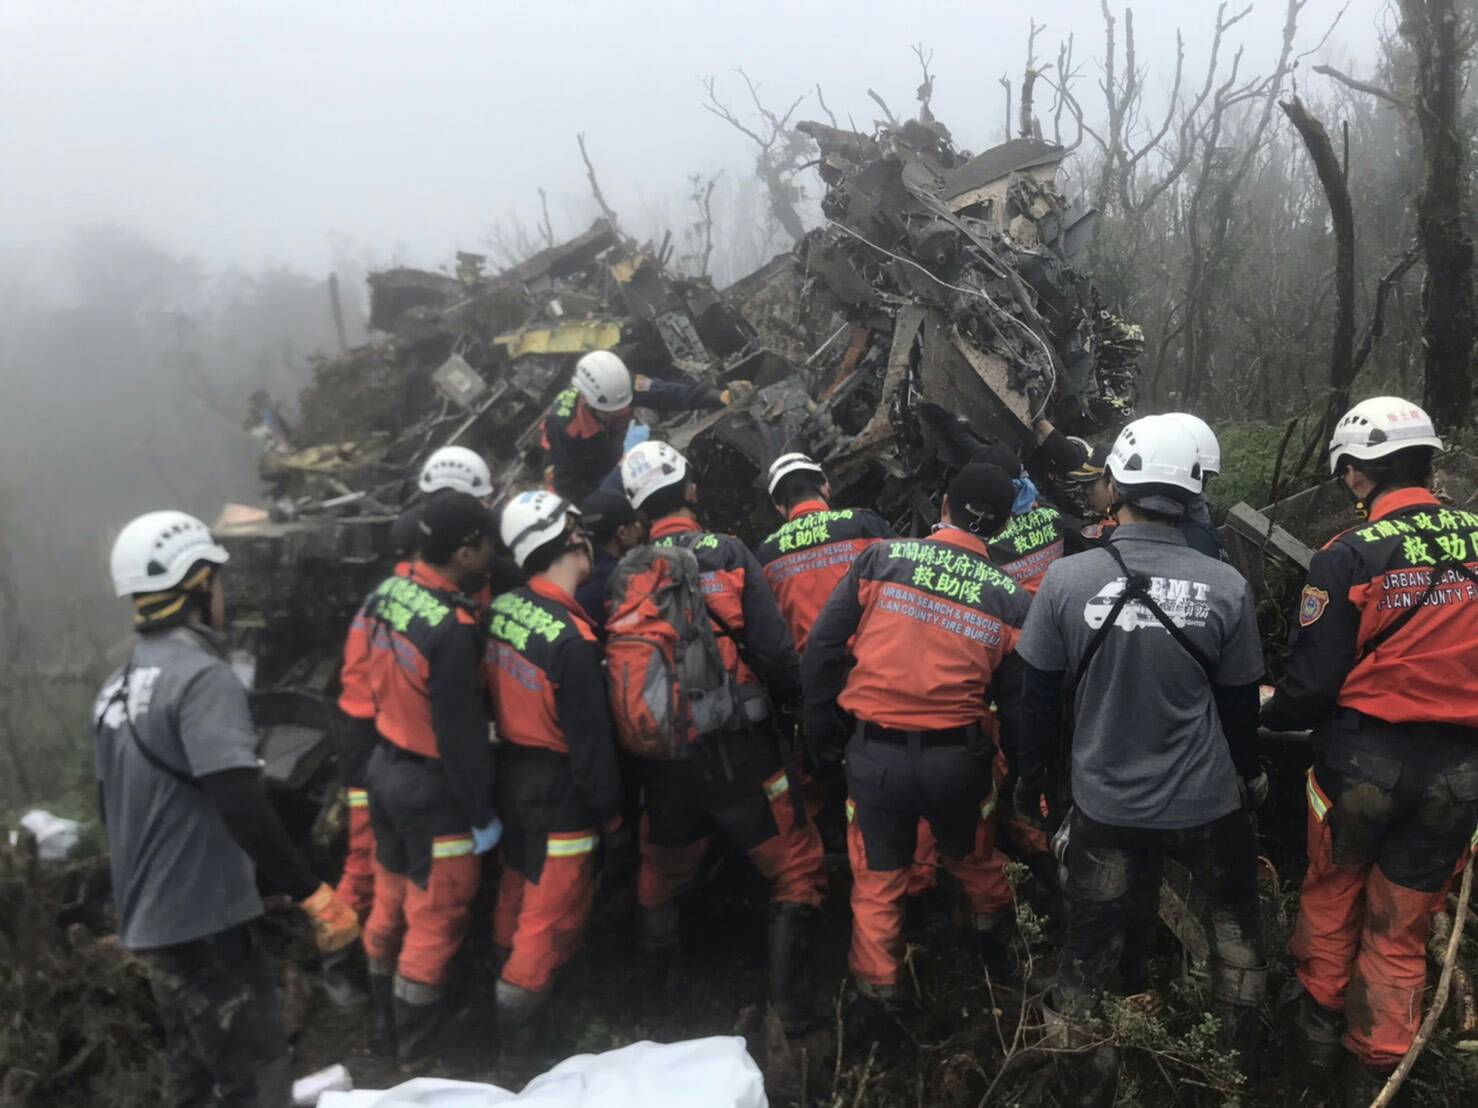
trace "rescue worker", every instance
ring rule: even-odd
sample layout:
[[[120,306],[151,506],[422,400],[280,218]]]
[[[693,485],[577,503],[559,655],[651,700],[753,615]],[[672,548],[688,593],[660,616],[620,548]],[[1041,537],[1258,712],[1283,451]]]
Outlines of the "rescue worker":
[[[1134,421],[1120,433],[1106,462],[1118,524],[1103,547],[1054,563],[1032,605],[1017,650],[1027,665],[1015,806],[1021,813],[1036,810],[1049,788],[1063,697],[1076,717],[1071,744],[1072,809],[1066,823],[1067,940],[1055,983],[1044,1001],[1050,1027],[1066,1036],[1091,1011],[1117,971],[1127,991],[1143,988],[1145,948],[1153,930],[1163,856],[1173,857],[1190,870],[1208,898],[1214,1005],[1227,1047],[1246,1049],[1255,1030],[1267,972],[1257,897],[1255,836],[1248,810],[1265,800],[1269,784],[1256,759],[1257,689],[1264,668],[1251,587],[1232,567],[1190,550],[1176,525],[1202,485],[1195,440],[1174,420],[1153,416]]]
[[[711,832],[715,829],[746,853],[771,886],[769,944],[772,1003],[788,1033],[804,1033],[818,1021],[815,975],[815,935],[825,882],[821,841],[813,823],[805,819],[793,772],[781,750],[774,714],[794,710],[800,691],[794,641],[754,555],[737,537],[706,531],[696,519],[696,491],[687,461],[669,444],[649,441],[638,445],[621,460],[622,482],[631,505],[651,523],[650,540],[655,544],[684,546],[694,553],[702,575],[704,597],[728,672],[733,674],[749,716],[740,728],[704,738],[685,759],[643,763],[645,799],[638,892],[644,944],[653,961],[674,955],[678,949],[680,897],[694,884]]]
[[[995,465],[1009,475],[1015,491],[1010,520],[990,538],[988,557],[1031,595],[1035,595],[1049,566],[1066,553],[1075,552],[1083,547],[1074,535],[1072,550],[1068,548],[1069,531],[1062,513],[1042,500],[1038,489],[1013,451],[999,441],[975,453],[973,461]]]
[[[1192,498],[1179,526],[1190,547],[1208,556],[1224,560],[1225,551],[1213,522],[1205,490],[1211,479],[1220,474],[1221,466],[1219,440],[1209,425],[1201,418],[1188,413],[1168,413],[1168,417],[1177,421],[1190,433],[1195,441],[1202,470],[1202,491]]]
[[[620,461],[631,420],[633,403],[660,412],[718,409],[750,395],[754,388],[750,382],[734,382],[722,390],[697,382],[671,382],[640,375],[633,378],[621,358],[609,350],[587,352],[578,362],[570,386],[558,394],[542,421],[542,443],[546,485],[577,504],[606,481]]]
[[[497,762],[498,809],[505,821],[504,862],[495,918],[495,944],[507,953],[496,988],[500,1060],[505,1069],[523,1070],[532,1058],[555,975],[579,948],[596,891],[596,842],[604,834],[607,867],[635,871],[636,836],[622,821],[623,791],[600,652],[593,623],[573,595],[592,572],[592,545],[581,529],[580,512],[556,494],[544,490],[519,494],[504,508],[500,525],[502,540],[529,577],[528,585],[497,597],[491,610],[485,670],[500,740]]]
[[[876,540],[896,537],[892,528],[877,513],[864,509],[832,510],[829,503],[832,490],[821,466],[804,453],[788,453],[776,459],[768,469],[768,491],[772,504],[786,522],[760,544],[755,553],[792,634],[798,654],[804,652],[811,626],[825,603],[858,554]]]
[[[367,767],[370,810],[376,844],[374,902],[363,932],[381,1046],[394,1045],[400,1062],[412,1062],[433,1052],[443,1011],[448,966],[463,940],[480,876],[478,855],[495,847],[502,830],[494,811],[487,713],[479,690],[482,653],[475,603],[461,590],[484,575],[491,553],[492,516],[472,495],[451,491],[426,502],[420,516],[420,558],[405,575],[391,574],[366,600],[359,615],[368,640],[367,676],[379,740]]]
[[[1356,404],[1336,425],[1328,450],[1329,469],[1369,517],[1331,540],[1310,562],[1283,680],[1261,714],[1266,727],[1281,730],[1314,728],[1315,761],[1307,783],[1309,860],[1291,947],[1300,985],[1297,1023],[1311,1062],[1332,1067],[1340,1040],[1348,1053],[1343,1080],[1350,1103],[1367,1103],[1411,1045],[1421,1014],[1429,927],[1455,871],[1469,854],[1478,811],[1478,514],[1444,506],[1428,491],[1434,455],[1443,447],[1430,418],[1418,405],[1396,397],[1378,397]]]
[[[94,705],[95,759],[102,819],[107,832],[120,942],[145,964],[166,1035],[170,1078],[167,1104],[282,1107],[291,1103],[291,1056],[279,1008],[273,966],[257,923],[264,912],[256,881],[293,898],[312,920],[318,949],[326,955],[345,949],[359,935],[356,914],[310,871],[293,847],[264,791],[246,692],[226,658],[222,569],[229,557],[200,520],[179,511],[158,511],[134,519],[119,534],[111,551],[111,573],[117,596],[132,598],[137,637],[127,663],[106,681]]]
[[[940,863],[963,885],[982,953],[997,976],[1007,972],[1005,938],[1012,898],[1001,855],[994,848],[992,753],[997,729],[989,707],[994,697],[1005,729],[1016,730],[1020,674],[1011,653],[1028,607],[1027,593],[987,558],[987,542],[1009,524],[1016,491],[1008,474],[992,464],[972,463],[955,474],[941,507],[941,525],[930,539],[874,543],[859,555],[816,619],[802,663],[806,728],[818,741],[845,742],[853,922],[849,965],[863,996],[886,1003],[895,996],[902,948],[902,916],[920,820],[927,821],[938,844]]]
[[[339,771],[348,809],[348,845],[337,893],[354,907],[363,922],[373,902],[375,841],[370,818],[366,776],[369,759],[377,742],[374,698],[368,682],[370,620],[362,612],[352,623],[346,639],[340,674],[340,725],[335,736]],[[410,502],[392,526],[390,544],[400,558],[393,573],[408,578],[423,538],[418,522],[425,505],[432,499],[455,492],[471,495],[486,504],[492,493],[491,473],[483,458],[468,448],[448,445],[432,453],[417,476],[418,497]],[[494,556],[483,601],[484,608],[494,592],[520,584],[522,577]],[[332,991],[346,988],[332,977],[327,981]]]
[[[600,488],[580,504],[581,525],[591,542],[594,553],[593,568],[588,578],[578,589],[575,597],[593,621],[598,636],[603,636],[603,626],[606,613],[607,585],[611,571],[623,555],[643,542],[645,538],[645,526],[622,493]]]
[[[1081,464],[1066,475],[1065,481],[1070,485],[1083,517],[1078,529],[1085,546],[1099,545],[1118,523],[1109,511],[1114,499],[1113,486],[1107,475],[1105,468],[1111,444],[1105,443],[1095,448]]]

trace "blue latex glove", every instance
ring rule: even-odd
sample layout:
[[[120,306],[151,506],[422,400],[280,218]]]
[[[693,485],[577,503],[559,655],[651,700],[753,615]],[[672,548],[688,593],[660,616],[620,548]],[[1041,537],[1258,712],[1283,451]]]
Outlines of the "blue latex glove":
[[[472,833],[474,844],[474,853],[480,855],[486,853],[494,848],[501,839],[503,832],[503,824],[498,817],[494,816],[492,822],[481,828],[473,828]]]

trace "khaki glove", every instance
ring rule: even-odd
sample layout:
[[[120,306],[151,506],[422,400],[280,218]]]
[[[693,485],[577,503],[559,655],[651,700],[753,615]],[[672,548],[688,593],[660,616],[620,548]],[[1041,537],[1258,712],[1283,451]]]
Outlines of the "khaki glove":
[[[360,926],[355,911],[337,897],[334,891],[328,884],[324,883],[298,906],[312,919],[317,948],[322,955],[338,952],[353,943],[360,936]]]
[[[1244,809],[1253,812],[1262,809],[1269,799],[1270,791],[1270,783],[1266,772],[1259,772],[1255,777],[1241,780],[1241,797]]]
[[[737,380],[730,383],[720,394],[720,398],[725,406],[735,406],[744,404],[752,397],[756,389],[752,382],[745,380]]]

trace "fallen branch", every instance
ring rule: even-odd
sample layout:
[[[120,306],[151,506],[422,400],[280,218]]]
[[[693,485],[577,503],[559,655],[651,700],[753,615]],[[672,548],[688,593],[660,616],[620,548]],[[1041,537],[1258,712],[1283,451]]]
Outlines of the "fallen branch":
[[[1380,1093],[1371,1104],[1370,1108],[1384,1108],[1391,1104],[1431,1036],[1447,1002],[1457,958],[1457,952],[1467,919],[1467,910],[1472,890],[1474,865],[1470,859],[1462,880],[1457,911],[1444,955],[1441,973],[1433,1000],[1412,1044]]]
[[[585,166],[594,197],[611,229],[619,234],[617,218],[614,212],[607,203],[601,189],[592,163],[587,151],[584,133],[579,133],[576,138]]]

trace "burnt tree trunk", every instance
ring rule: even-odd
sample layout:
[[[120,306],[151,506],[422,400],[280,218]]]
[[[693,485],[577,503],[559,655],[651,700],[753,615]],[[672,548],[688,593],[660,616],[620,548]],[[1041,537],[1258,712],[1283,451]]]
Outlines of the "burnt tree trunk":
[[[1314,164],[1329,206],[1336,247],[1335,287],[1336,299],[1336,316],[1332,340],[1329,379],[1330,393],[1324,417],[1324,431],[1347,408],[1354,372],[1355,231],[1353,209],[1346,176],[1323,124],[1309,113],[1297,96],[1279,105],[1298,131]]]
[[[1441,429],[1449,431],[1468,426],[1472,407],[1473,289],[1474,244],[1464,225],[1464,149],[1459,114],[1464,65],[1471,43],[1457,0],[1401,0],[1401,34],[1413,48],[1417,64],[1412,101],[1422,138],[1425,175],[1417,202],[1417,236],[1426,268],[1422,303],[1425,371],[1423,405]]]

